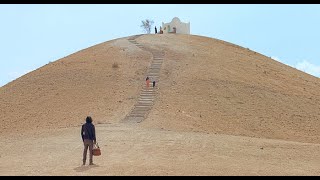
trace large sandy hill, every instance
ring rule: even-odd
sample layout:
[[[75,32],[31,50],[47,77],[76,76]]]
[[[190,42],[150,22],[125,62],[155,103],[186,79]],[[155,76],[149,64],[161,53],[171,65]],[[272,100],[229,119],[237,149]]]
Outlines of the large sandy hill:
[[[319,79],[273,60],[265,56],[242,47],[219,40],[200,36],[171,34],[158,34],[120,38],[93,46],[46,65],[0,88],[0,144],[0,175],[320,175],[320,132]],[[94,158],[95,166],[82,166],[82,142],[80,136],[80,125],[84,123],[86,115],[91,115],[96,126],[97,140],[102,150],[102,155]],[[140,100],[147,105],[150,97],[155,98],[145,119],[139,123],[124,121]],[[146,75],[152,67],[158,67],[161,61],[160,76],[152,95],[144,92]],[[142,91],[146,96],[141,100]]]
[[[320,143],[320,108],[319,104],[320,96],[320,83],[319,79],[273,60],[265,56],[242,47],[216,39],[198,36],[178,35],[171,34],[167,35],[146,35],[138,37],[136,41],[149,48],[165,50],[165,57],[160,74],[160,80],[157,84],[158,92],[154,105],[147,119],[141,123],[142,127],[165,129],[179,131],[188,131],[270,138],[306,142]],[[1,122],[0,133],[3,134],[29,131],[41,128],[49,129],[74,126],[79,126],[87,115],[91,115],[97,123],[116,123],[121,121],[128,113],[138,98],[139,92],[144,84],[145,75],[152,57],[151,53],[140,49],[125,38],[121,38],[99,44],[75,53],[40,68],[6,85],[0,89],[0,118]],[[118,68],[113,67],[114,62],[118,64]]]

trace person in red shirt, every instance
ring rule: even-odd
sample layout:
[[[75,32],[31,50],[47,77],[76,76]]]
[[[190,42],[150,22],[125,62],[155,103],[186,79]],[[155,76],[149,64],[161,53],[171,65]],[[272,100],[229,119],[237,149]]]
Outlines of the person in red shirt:
[[[148,76],[146,79],[146,87],[149,88],[150,80]]]

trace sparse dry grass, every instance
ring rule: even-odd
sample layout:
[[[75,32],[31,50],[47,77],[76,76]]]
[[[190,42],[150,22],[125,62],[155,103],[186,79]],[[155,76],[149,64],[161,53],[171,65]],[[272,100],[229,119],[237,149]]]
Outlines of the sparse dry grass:
[[[115,69],[119,68],[119,64],[116,62],[115,61],[112,65],[112,68],[116,68]]]

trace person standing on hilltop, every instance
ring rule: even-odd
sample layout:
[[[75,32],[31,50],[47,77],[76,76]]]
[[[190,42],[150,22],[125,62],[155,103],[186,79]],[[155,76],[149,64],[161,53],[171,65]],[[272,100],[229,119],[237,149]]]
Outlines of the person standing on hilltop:
[[[157,29],[155,25],[155,34],[157,34]]]
[[[83,165],[87,164],[86,163],[87,155],[87,151],[89,147],[89,152],[90,156],[89,158],[90,164],[88,165],[94,165],[93,162],[93,145],[96,144],[96,140],[95,127],[92,123],[92,119],[89,115],[86,119],[86,123],[83,124],[81,130],[81,136],[84,144],[83,159]]]

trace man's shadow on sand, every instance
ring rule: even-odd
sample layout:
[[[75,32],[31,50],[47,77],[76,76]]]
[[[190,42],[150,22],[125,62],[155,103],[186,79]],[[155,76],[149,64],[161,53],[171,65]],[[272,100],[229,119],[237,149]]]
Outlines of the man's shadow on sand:
[[[99,167],[99,165],[95,165],[97,164],[93,165],[82,165],[73,169],[77,172],[83,172],[89,170],[89,169]]]

